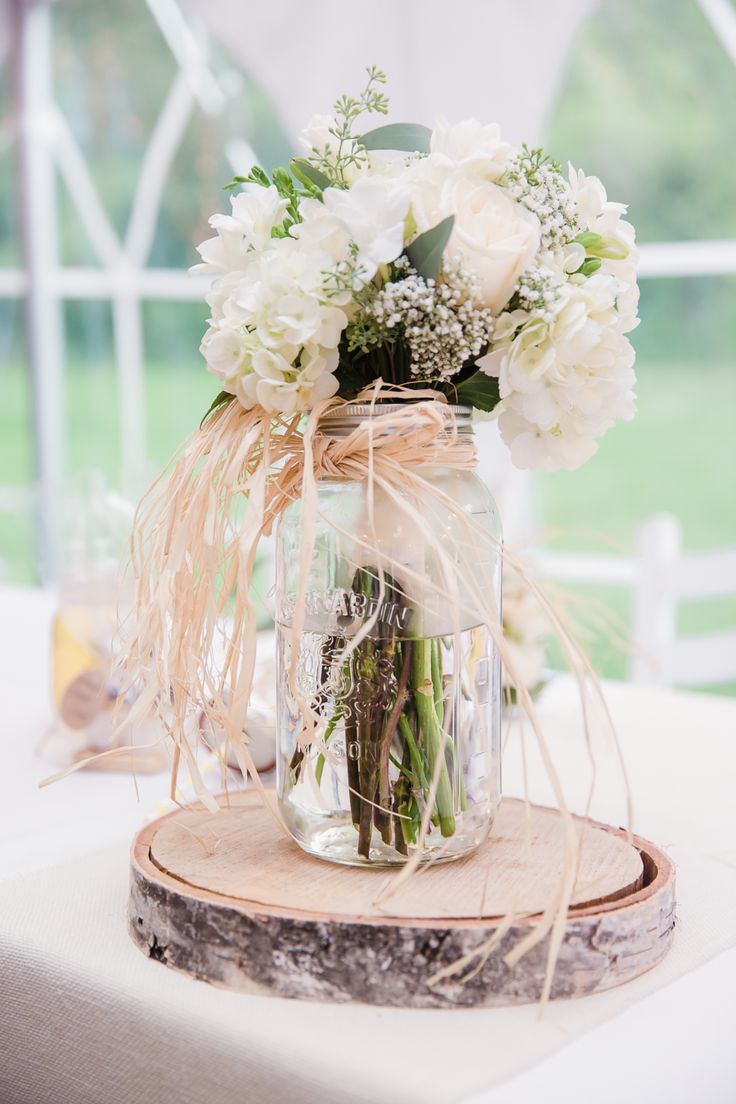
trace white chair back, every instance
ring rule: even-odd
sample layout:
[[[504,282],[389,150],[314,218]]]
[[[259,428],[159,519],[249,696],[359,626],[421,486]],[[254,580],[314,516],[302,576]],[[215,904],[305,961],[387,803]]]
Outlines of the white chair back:
[[[682,530],[679,522],[673,515],[663,514],[650,518],[637,531],[637,555],[631,557],[582,553],[546,551],[535,557],[540,569],[549,578],[560,582],[631,588],[632,593],[631,656],[628,667],[628,678],[633,682],[654,684],[704,687],[736,680],[736,630],[681,635],[678,630],[678,616],[682,602],[736,598],[736,547],[705,553],[684,553],[682,546]]]
[[[736,595],[736,548],[696,554],[682,552],[682,526],[673,515],[664,514],[652,517],[638,531],[639,572],[634,594],[632,634],[636,649],[629,664],[629,676],[632,681],[665,685],[696,686],[714,685],[736,679],[736,630],[684,635],[678,634],[678,615],[682,601],[714,600]]]

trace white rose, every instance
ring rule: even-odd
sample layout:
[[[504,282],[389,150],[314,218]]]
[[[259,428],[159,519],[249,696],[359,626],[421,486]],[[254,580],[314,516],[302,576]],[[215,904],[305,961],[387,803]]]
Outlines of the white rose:
[[[430,225],[435,225],[450,214],[455,216],[454,228],[445,254],[448,258],[458,254],[461,262],[478,280],[482,301],[496,315],[501,312],[511,297],[521,275],[534,261],[540,246],[540,226],[536,215],[517,203],[500,186],[484,181],[478,181],[463,175],[459,177],[449,177],[442,186]]]
[[[452,125],[442,116],[433,130],[430,143],[431,156],[437,163],[472,171],[490,180],[496,180],[503,174],[512,151],[511,145],[501,140],[500,127],[496,124],[485,125],[473,118]]]

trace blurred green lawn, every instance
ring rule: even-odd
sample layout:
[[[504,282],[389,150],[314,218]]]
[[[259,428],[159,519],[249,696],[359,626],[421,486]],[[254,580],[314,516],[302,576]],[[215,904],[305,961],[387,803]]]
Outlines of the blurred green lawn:
[[[631,551],[637,524],[654,513],[668,510],[682,519],[686,548],[698,551],[736,543],[736,374],[731,364],[639,364],[638,415],[632,422],[618,425],[603,440],[596,456],[580,471],[538,476],[536,484],[537,505],[544,536],[555,547],[621,552]],[[69,467],[73,473],[97,467],[115,484],[118,477],[118,441],[115,375],[110,365],[80,364],[68,368],[65,400]],[[164,463],[206,410],[217,388],[195,360],[179,365],[149,364],[145,381],[149,457],[155,467]],[[24,370],[16,364],[1,371],[3,401],[0,407],[0,486],[30,483],[33,470],[29,386]],[[1,517],[0,560],[7,580],[33,582],[31,518],[12,512]],[[684,606],[681,627],[685,631],[725,628],[736,623],[736,602],[711,602]],[[610,630],[597,629],[590,650],[603,673],[619,677],[625,670],[625,657]],[[590,612],[592,601],[599,597],[618,619],[629,622],[629,594],[613,588],[609,591],[578,590],[581,603]]]

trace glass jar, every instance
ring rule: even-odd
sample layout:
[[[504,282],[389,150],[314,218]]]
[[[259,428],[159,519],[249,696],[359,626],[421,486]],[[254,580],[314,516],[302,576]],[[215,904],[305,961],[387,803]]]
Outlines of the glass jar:
[[[500,522],[493,497],[474,471],[447,466],[417,469],[439,495],[402,492],[399,501],[374,481],[369,504],[368,482],[338,477],[319,480],[319,513],[306,585],[304,629],[293,641],[292,622],[298,596],[302,503],[296,500],[282,513],[277,530],[276,607],[278,702],[277,789],[281,812],[291,835],[306,852],[341,863],[387,865],[405,862],[422,842],[422,820],[426,821],[421,860],[449,860],[469,853],[487,837],[500,796],[500,658],[486,625],[491,609],[500,622],[501,585]],[[329,411],[317,427],[320,435],[343,438],[364,419],[398,409],[396,404],[354,404]],[[471,408],[450,406],[459,434],[472,435]],[[298,648],[294,682],[290,680],[293,648]],[[433,792],[431,812],[423,815]],[[304,730],[313,733],[305,745]]]

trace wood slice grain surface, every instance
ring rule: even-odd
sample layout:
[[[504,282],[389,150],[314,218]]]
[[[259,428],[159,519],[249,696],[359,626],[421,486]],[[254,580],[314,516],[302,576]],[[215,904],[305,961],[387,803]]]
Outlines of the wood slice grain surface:
[[[215,817],[199,807],[175,812],[143,829],[133,845],[129,920],[132,937],[149,956],[209,981],[248,991],[270,991],[278,995],[423,1007],[507,1004],[539,998],[547,960],[546,938],[511,968],[503,959],[552,899],[563,871],[564,827],[558,812],[506,799],[499,808],[490,839],[471,857],[422,869],[379,904],[376,900],[398,875],[395,870],[339,866],[305,855],[285,834],[254,793],[225,797]],[[576,820],[581,852],[571,909],[555,973],[552,997],[581,995],[621,983],[656,964],[669,947],[674,921],[674,877],[670,861],[653,845],[601,824]],[[470,955],[467,971],[480,967],[469,980],[455,975],[432,981],[438,971]],[[510,914],[494,948],[486,954],[487,942]]]

